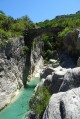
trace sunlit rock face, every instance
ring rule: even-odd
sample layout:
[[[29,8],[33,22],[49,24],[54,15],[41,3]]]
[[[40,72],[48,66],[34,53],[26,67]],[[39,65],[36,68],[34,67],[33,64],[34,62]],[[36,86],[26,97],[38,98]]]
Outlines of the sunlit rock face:
[[[25,43],[25,38],[23,37],[19,37],[21,38],[12,38],[8,41],[9,40],[4,40],[5,44],[5,45],[2,46],[1,44],[0,49],[0,110],[6,106],[6,105],[10,103],[11,99],[15,96],[17,90],[21,88],[23,85],[25,88],[28,78],[28,76],[31,70],[31,73],[32,77],[39,77],[40,72],[43,66],[43,59],[41,55],[42,51],[43,43],[40,37],[36,37],[33,41],[32,39],[30,43],[31,44]],[[28,47],[29,49],[29,51],[25,53],[25,47]]]
[[[34,38],[32,45],[31,56],[31,73],[32,77],[40,77],[40,73],[43,67],[44,63],[42,56],[43,44],[43,42],[40,36],[36,36],[38,37]]]
[[[17,90],[21,88],[23,85],[22,81],[23,79],[23,72],[25,59],[23,49],[24,42],[24,38],[22,37],[18,38],[14,38],[10,39],[10,42],[9,42],[6,40],[5,39],[6,45],[2,46],[1,44],[0,49],[0,110],[5,107],[9,102],[10,104],[11,99],[15,96]]]
[[[64,45],[65,48],[67,52],[71,55],[80,55],[80,29],[77,29],[73,31],[68,33],[65,37],[63,41]]]
[[[56,94],[55,95],[53,91],[53,96],[52,94],[50,101],[49,99],[49,103],[43,115],[43,119],[65,119],[63,118],[68,119],[76,119],[74,118],[79,119],[80,117],[80,104],[79,106],[80,97],[79,92],[80,94],[80,67],[76,67],[78,68],[75,68],[67,70],[67,71],[64,75],[63,80],[62,82],[59,91],[58,89]],[[59,80],[61,79],[57,78],[54,80],[57,80],[55,84],[55,86],[57,86],[60,81]],[[50,77],[46,77],[49,78],[46,80],[50,80]],[[55,91],[56,88],[57,87],[53,87]],[[53,80],[55,78],[54,76]],[[52,82],[53,84],[55,83],[53,82]]]
[[[70,90],[66,92],[63,92],[55,94],[52,95],[50,101],[49,100],[49,105],[47,107],[45,111],[42,119],[80,119],[80,94],[79,96],[80,92],[80,87],[78,88],[77,88]]]
[[[50,97],[49,103],[46,108],[44,113],[42,119],[76,119],[74,118],[79,119],[80,117],[80,104],[79,106],[80,97],[79,92],[80,94],[80,68],[74,68],[76,67],[75,60],[74,60],[76,56],[79,57],[80,53],[80,49],[79,45],[80,41],[80,29],[77,29],[72,32],[69,32],[65,37],[63,41],[64,43],[64,49],[66,49],[62,52],[64,53],[61,59],[62,59],[61,63],[59,65],[61,66],[58,66],[54,67],[54,66],[50,64],[50,66],[45,68],[42,72],[40,76],[42,78],[46,78],[41,80],[45,80],[39,84],[37,86],[35,90],[36,90],[41,86],[43,85],[44,86],[47,88],[47,86],[50,93],[51,95],[52,93],[51,99]],[[38,60],[38,57],[37,57],[39,52],[36,46],[38,53],[36,52],[35,51],[33,46],[32,57],[32,73],[34,73],[35,69],[36,60],[37,62],[36,57]],[[36,117],[33,109],[33,112],[31,112],[28,119],[32,118],[36,119]],[[35,46],[37,45],[33,45]],[[61,53],[60,55],[62,55]],[[37,69],[38,71],[38,68]]]

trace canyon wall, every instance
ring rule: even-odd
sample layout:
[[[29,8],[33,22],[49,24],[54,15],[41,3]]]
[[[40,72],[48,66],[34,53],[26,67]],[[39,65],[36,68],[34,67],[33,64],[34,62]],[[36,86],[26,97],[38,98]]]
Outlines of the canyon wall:
[[[25,41],[25,39],[29,41],[29,39],[24,37],[20,37],[18,38],[12,38],[8,40],[5,40],[4,38],[3,43],[5,44],[1,44],[0,47],[0,110],[2,109],[11,102],[11,99],[15,96],[17,91],[23,86],[25,87],[27,86],[26,84],[29,77],[29,80],[36,75],[36,77],[39,77],[40,72],[43,66],[43,59],[41,55],[43,44],[43,43],[40,37],[37,37],[33,39],[31,39],[31,41],[26,44]],[[28,49],[28,50],[26,49],[27,47]]]
[[[24,38],[22,37],[18,38],[13,38],[8,41],[9,40],[6,40],[2,41],[6,44],[4,45],[0,45],[0,110],[5,107],[9,102],[10,104],[11,99],[16,95],[17,90],[21,88],[23,85],[23,72],[25,61],[26,58],[25,58],[23,50],[24,42]]]
[[[36,36],[38,37],[34,38],[31,51],[31,76],[34,77],[40,77],[40,72],[42,71],[44,63],[42,55],[43,47],[44,45],[42,40],[40,36]]]

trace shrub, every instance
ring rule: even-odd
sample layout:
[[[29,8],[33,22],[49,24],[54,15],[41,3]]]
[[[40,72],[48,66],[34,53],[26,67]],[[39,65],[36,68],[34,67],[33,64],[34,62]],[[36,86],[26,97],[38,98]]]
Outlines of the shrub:
[[[71,31],[72,30],[68,27],[67,26],[64,30],[58,33],[58,37],[64,38],[64,37],[67,33]]]
[[[24,54],[28,54],[27,53],[29,50],[28,46],[23,46],[23,50]]]
[[[43,86],[42,86],[40,87],[39,87],[32,99],[31,102],[35,102],[34,103],[32,106],[32,108],[36,114],[37,115],[41,116],[45,110],[47,105],[48,105],[49,100],[51,96],[48,90],[48,89]]]

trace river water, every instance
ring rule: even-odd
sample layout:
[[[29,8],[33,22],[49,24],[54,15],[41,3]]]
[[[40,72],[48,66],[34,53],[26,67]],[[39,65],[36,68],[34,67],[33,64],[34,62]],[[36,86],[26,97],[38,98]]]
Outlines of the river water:
[[[8,106],[0,112],[0,119],[24,119],[25,117],[25,116],[29,110],[29,101],[31,97],[34,92],[34,89],[38,82],[39,82],[39,78],[35,78],[37,79],[34,79],[29,83],[27,88],[23,88],[21,89],[19,94],[16,98],[15,101],[14,101]]]

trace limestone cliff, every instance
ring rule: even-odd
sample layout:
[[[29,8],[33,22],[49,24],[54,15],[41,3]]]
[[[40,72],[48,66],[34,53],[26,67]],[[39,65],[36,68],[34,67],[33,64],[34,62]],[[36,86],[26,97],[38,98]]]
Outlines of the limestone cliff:
[[[10,104],[11,99],[15,96],[16,91],[22,87],[23,83],[22,84],[23,80],[22,82],[23,78],[23,72],[25,59],[23,50],[24,42],[24,38],[22,37],[18,38],[14,38],[10,39],[10,41],[5,40],[4,42],[7,43],[4,46],[0,45],[0,110],[5,107],[9,102]]]
[[[68,33],[65,37],[63,41],[64,45],[65,48],[67,52],[71,55],[78,55],[79,57],[80,53],[80,29],[76,29],[73,31]]]
[[[61,61],[57,64],[59,65],[57,67],[56,63],[59,62],[53,59],[53,60],[52,64],[50,64],[44,68],[43,72],[41,74],[41,81],[37,86],[35,90],[37,93],[34,94],[30,102],[31,109],[32,109],[27,118],[25,119],[76,119],[74,118],[79,119],[80,117],[80,105],[79,107],[80,97],[79,93],[80,91],[80,66],[80,46],[80,29],[77,29],[72,32],[69,32],[65,37],[63,41],[64,43],[64,50],[63,52],[59,52],[60,54]],[[44,108],[43,109],[40,101],[44,102],[43,107],[44,107],[45,103],[44,101],[47,97],[47,95],[44,100],[43,100],[44,95],[42,90],[41,89],[41,93],[39,89],[42,87],[46,87],[51,95],[51,97],[47,106],[44,110]],[[41,95],[36,95],[38,93]],[[36,107],[34,106],[35,104],[36,106]],[[78,63],[77,61],[78,58]],[[75,62],[76,60],[76,64]],[[76,67],[77,66],[79,67]],[[39,108],[36,108],[37,107]],[[43,112],[40,112],[41,111]]]
[[[41,55],[43,43],[40,37],[34,38],[36,39],[31,39],[31,41],[26,43],[26,39],[25,37],[22,37],[18,38],[12,38],[8,40],[5,40],[4,38],[4,45],[0,45],[0,110],[5,107],[9,102],[10,104],[11,99],[15,96],[17,90],[21,88],[22,86],[26,87],[26,84],[28,79],[29,73],[30,75],[31,76],[39,76],[40,70],[41,68],[42,70],[43,63],[43,59]],[[28,47],[29,48],[27,52],[25,54],[26,47]],[[29,40],[28,38],[27,40]]]
[[[43,45],[44,45],[42,40],[40,36],[39,36],[35,38],[34,38],[31,51],[31,76],[34,77],[40,77],[40,73],[43,67],[44,62],[42,56]]]

